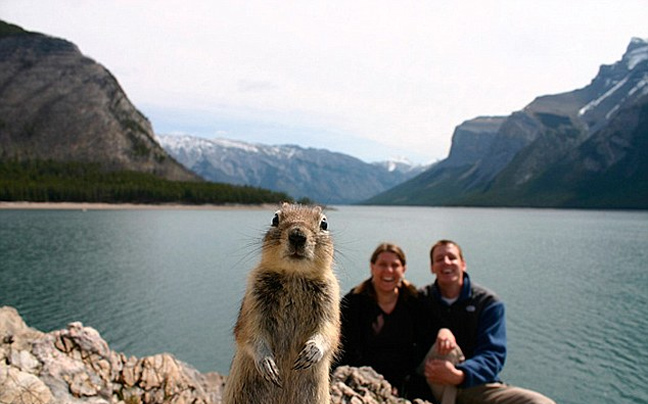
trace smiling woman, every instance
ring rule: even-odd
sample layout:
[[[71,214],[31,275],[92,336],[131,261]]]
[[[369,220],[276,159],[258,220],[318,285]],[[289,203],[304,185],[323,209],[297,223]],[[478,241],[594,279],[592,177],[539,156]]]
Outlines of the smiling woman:
[[[401,248],[392,244],[383,243],[379,245],[372,255],[370,262],[371,274],[371,279],[376,295],[376,300],[381,309],[386,313],[389,314],[394,310],[399,296],[399,289],[404,279],[404,274],[406,270],[406,260],[405,255]]]
[[[416,288],[403,278],[406,268],[406,255],[399,246],[383,242],[374,251],[370,259],[371,277],[354,288],[343,298],[341,306],[342,328],[342,357],[338,363],[355,366],[370,366],[383,375],[391,383],[396,393],[403,397],[426,397],[420,391],[422,379],[413,372],[422,359],[425,350],[420,342],[425,338],[426,332],[419,326],[421,309],[416,296]],[[414,395],[409,395],[414,391],[418,392]]]

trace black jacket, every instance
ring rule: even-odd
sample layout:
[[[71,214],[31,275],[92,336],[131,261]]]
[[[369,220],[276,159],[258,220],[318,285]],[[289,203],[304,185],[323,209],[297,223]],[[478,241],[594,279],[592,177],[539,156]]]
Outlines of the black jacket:
[[[370,366],[381,374],[404,396],[406,389],[405,385],[424,356],[428,348],[420,343],[424,340],[423,315],[422,306],[417,296],[416,290],[410,286],[402,286],[399,292],[399,299],[392,313],[385,314],[376,302],[373,286],[368,279],[361,285],[353,289],[342,299],[341,308],[342,330],[342,353],[337,365]]]

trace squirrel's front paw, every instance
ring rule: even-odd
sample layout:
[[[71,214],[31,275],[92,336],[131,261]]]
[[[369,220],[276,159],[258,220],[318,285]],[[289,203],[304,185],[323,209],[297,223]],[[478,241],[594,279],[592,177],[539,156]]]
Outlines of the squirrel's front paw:
[[[296,370],[306,369],[318,362],[323,358],[324,354],[323,350],[315,340],[309,340],[299,354],[292,368]]]
[[[257,368],[264,378],[264,379],[273,383],[279,387],[282,387],[282,381],[278,371],[276,363],[274,359],[270,356],[266,356],[261,359],[257,364]]]

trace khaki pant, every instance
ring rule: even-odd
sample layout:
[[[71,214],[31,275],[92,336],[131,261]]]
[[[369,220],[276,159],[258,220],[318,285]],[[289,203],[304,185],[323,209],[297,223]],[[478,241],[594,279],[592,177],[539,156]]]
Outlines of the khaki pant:
[[[512,386],[501,383],[489,383],[465,389],[458,389],[457,400],[457,404],[479,404],[483,403],[504,404],[555,404],[555,402],[542,394],[530,390]]]
[[[530,390],[507,385],[503,383],[489,383],[469,388],[457,388],[456,386],[435,384],[427,382],[439,404],[555,404],[555,402],[541,394]],[[455,365],[465,360],[464,356],[460,348],[458,347],[447,355],[443,356],[436,353],[436,342],[429,351],[424,360],[416,371],[423,375],[425,362],[430,358],[447,360]]]

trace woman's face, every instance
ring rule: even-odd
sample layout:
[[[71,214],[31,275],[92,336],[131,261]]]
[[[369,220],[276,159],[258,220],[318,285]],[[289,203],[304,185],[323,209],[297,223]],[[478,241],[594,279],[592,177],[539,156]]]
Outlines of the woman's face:
[[[378,255],[375,263],[371,263],[371,273],[374,286],[377,292],[393,293],[400,284],[406,269],[396,254],[389,252],[383,252]]]

